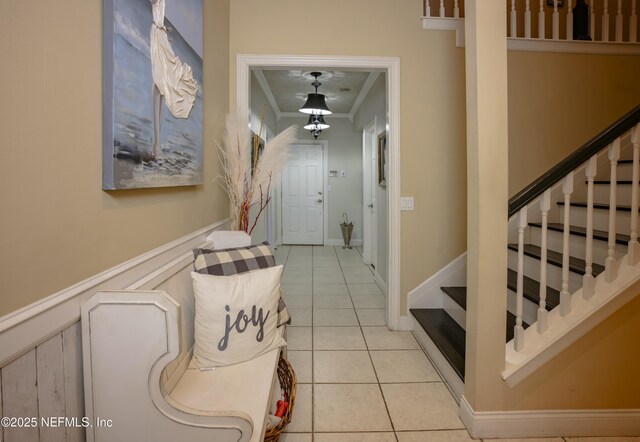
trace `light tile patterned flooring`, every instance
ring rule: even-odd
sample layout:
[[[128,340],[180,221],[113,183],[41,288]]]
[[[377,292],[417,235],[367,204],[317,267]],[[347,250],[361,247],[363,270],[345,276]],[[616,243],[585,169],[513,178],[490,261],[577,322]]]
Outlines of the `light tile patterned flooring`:
[[[458,406],[411,333],[388,331],[384,325],[385,297],[376,285],[372,272],[362,261],[359,249],[344,250],[340,247],[304,246],[281,246],[276,251],[276,262],[285,266],[282,282],[286,301],[293,318],[287,333],[289,358],[296,372],[298,384],[293,418],[280,442],[461,442],[472,441],[458,416]],[[593,442],[608,441],[640,442],[640,438],[555,438],[551,439],[526,439],[527,442]]]

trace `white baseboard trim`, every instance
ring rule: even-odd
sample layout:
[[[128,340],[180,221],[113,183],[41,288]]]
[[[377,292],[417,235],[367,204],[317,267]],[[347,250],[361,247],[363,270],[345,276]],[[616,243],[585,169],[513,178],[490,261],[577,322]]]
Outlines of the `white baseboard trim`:
[[[542,437],[583,436],[636,436],[640,434],[640,409],[600,410],[541,410],[480,412],[474,411],[464,396],[460,402],[460,416],[472,438],[519,438]]]
[[[146,285],[166,266],[174,266],[176,262],[185,259],[192,249],[204,244],[208,235],[214,230],[225,229],[230,219],[224,219],[190,234],[166,244],[107,270],[43,299],[0,318],[0,368],[79,320],[81,304],[99,291],[108,290],[119,290]]]
[[[466,285],[466,260],[467,252],[464,252],[432,276],[408,293],[408,304],[409,308],[443,308],[443,294],[440,287],[445,286],[462,286]]]
[[[376,283],[382,292],[385,296],[388,296],[388,287],[386,283],[376,269],[374,272],[375,283]]]
[[[324,245],[327,246],[337,247],[340,246],[340,247],[344,246],[344,240],[342,239],[327,239]],[[351,239],[350,244],[351,247],[362,247],[363,245],[363,240],[361,239]]]
[[[411,315],[404,315],[400,316],[399,326],[399,330],[402,331],[413,331],[414,327],[414,323],[413,318]]]

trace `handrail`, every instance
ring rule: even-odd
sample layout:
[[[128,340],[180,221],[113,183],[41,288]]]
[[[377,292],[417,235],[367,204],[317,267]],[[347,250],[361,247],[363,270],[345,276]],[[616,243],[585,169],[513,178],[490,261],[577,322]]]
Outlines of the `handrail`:
[[[508,216],[510,217],[517,213],[518,211],[539,196],[546,190],[564,178],[569,172],[573,171],[616,139],[635,126],[640,120],[640,104],[575,151],[566,157],[517,194],[510,198],[508,208]]]

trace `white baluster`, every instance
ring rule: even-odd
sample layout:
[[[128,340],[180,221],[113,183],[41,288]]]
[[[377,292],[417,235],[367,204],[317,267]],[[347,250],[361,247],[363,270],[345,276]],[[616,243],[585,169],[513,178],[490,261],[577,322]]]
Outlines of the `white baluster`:
[[[632,0],[632,6],[630,19],[629,32],[629,42],[633,43],[637,42],[637,25],[636,4],[636,0]]]
[[[604,9],[602,19],[602,37],[601,41],[606,42],[610,41],[609,40],[609,21],[608,4],[608,0],[604,0]]]
[[[540,7],[538,15],[538,38],[541,39],[545,39],[545,19],[544,4],[544,0],[540,0],[539,5],[540,3]]]
[[[590,36],[593,41],[595,41],[595,9],[594,4],[595,0],[590,0],[589,8],[590,10],[590,18],[589,22],[590,30]]]
[[[618,0],[617,7],[617,11],[615,25],[616,42],[622,42],[623,40],[623,25],[622,4],[622,0]]]
[[[547,330],[548,326],[548,313],[546,307],[547,285],[547,236],[548,214],[550,209],[551,191],[549,189],[544,192],[540,201],[540,207],[542,215],[541,249],[540,277],[539,298],[540,298],[537,316],[537,331],[541,334]]]
[[[425,17],[431,17],[431,13],[430,0],[425,0]]]
[[[440,0],[439,16],[442,17],[446,17],[445,11],[444,0]]]
[[[640,245],[638,242],[638,217],[639,203],[638,199],[640,176],[640,123],[632,129],[631,140],[633,147],[633,161],[632,184],[631,222],[631,227],[630,240],[628,244],[628,257],[627,261],[629,265],[636,265],[640,260]]]
[[[620,155],[620,136],[609,146],[608,158],[611,164],[610,181],[610,198],[608,246],[608,256],[605,262],[605,282],[612,282],[617,276],[615,251],[616,243],[616,229],[617,189],[617,165]]]
[[[459,18],[459,1],[457,0],[455,0],[454,5],[454,16],[455,18]]]
[[[593,296],[595,280],[593,274],[593,231],[594,179],[596,175],[597,167],[597,155],[595,155],[586,162],[585,173],[588,185],[587,195],[587,211],[586,234],[586,242],[585,273],[583,277],[583,299],[589,299]]]
[[[553,2],[554,10],[552,16],[552,37],[555,41],[559,39],[559,17],[558,4],[558,0],[554,0]]]
[[[524,21],[525,31],[525,38],[531,39],[531,15],[530,4],[530,0],[526,0],[525,5],[525,12],[524,16],[525,22]]]
[[[524,347],[524,329],[522,325],[523,307],[523,291],[524,269],[524,231],[527,225],[527,208],[526,206],[520,210],[518,224],[518,267],[517,274],[516,307],[516,324],[514,327],[514,347],[516,351],[521,351]]]
[[[518,37],[517,36],[517,15],[515,7],[515,0],[511,0],[510,21],[510,32],[509,37],[514,38]]]
[[[563,249],[562,276],[562,289],[560,295],[560,313],[563,317],[569,315],[571,308],[571,295],[569,291],[569,262],[570,252],[569,248],[570,230],[570,223],[571,195],[573,191],[573,172],[570,172],[565,178],[563,183],[562,190],[564,197]]]
[[[566,28],[566,40],[568,41],[572,41],[573,39],[573,1],[571,0],[567,0],[567,5]]]

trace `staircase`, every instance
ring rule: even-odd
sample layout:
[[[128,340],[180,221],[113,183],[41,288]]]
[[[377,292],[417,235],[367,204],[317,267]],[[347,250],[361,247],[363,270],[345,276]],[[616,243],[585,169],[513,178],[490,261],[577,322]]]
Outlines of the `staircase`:
[[[509,205],[509,232],[507,282],[507,304],[505,337],[507,358],[503,377],[511,386],[585,334],[584,321],[590,318],[597,322],[598,310],[610,311],[615,299],[632,281],[640,279],[640,250],[637,243],[640,183],[640,110],[640,105],[564,160],[512,199]],[[443,308],[410,308],[414,321],[414,333],[457,397],[461,394],[464,382],[467,290],[465,286],[444,284],[440,287]]]

